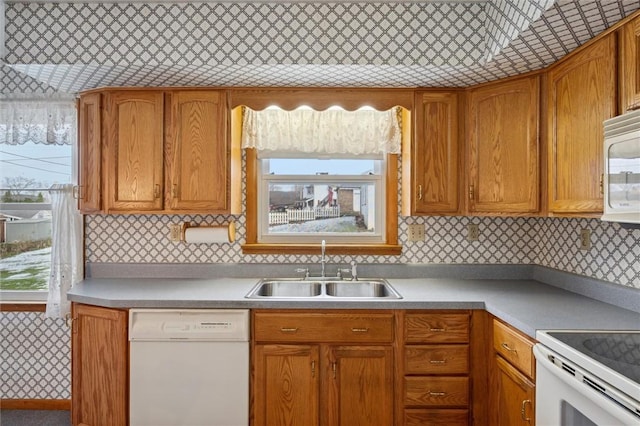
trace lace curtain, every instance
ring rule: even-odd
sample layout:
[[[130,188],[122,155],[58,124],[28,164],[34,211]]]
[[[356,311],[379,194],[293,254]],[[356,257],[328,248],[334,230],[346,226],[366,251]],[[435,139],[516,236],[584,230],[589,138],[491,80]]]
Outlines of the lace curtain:
[[[273,153],[288,154],[298,153],[352,157],[357,156],[379,157],[388,153],[401,153],[401,132],[396,111],[392,109],[387,111],[363,110],[352,111],[334,110],[317,111],[305,109],[286,111],[278,109],[267,109],[257,112],[246,107],[243,120],[242,148],[256,148],[260,156]]]
[[[83,224],[82,217],[76,207],[76,201],[73,196],[73,184],[56,184],[51,187],[50,191],[52,198],[52,236],[51,269],[49,284],[49,289],[45,316],[55,318],[64,318],[66,314],[70,312],[70,303],[67,299],[67,292],[75,284],[83,279]]]
[[[77,115],[75,102],[71,100],[44,100],[7,100],[0,102],[0,144],[21,145],[29,142],[45,144],[68,145],[75,144]]]

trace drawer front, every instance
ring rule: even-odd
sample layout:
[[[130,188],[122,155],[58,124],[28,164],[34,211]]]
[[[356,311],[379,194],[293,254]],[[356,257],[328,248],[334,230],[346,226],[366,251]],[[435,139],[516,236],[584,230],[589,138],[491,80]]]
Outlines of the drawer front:
[[[404,426],[423,426],[427,425],[432,426],[465,426],[469,425],[469,414],[468,410],[460,409],[406,409],[404,412]]]
[[[443,345],[405,346],[404,350],[405,356],[405,374],[464,374],[468,373],[469,367],[469,349],[468,345],[456,345]]]
[[[493,344],[495,351],[530,378],[534,377],[534,358],[532,352],[533,342],[519,332],[496,320],[493,321]]]
[[[469,382],[467,377],[434,377],[405,377],[405,395],[404,399],[405,405],[410,406],[445,407],[452,406],[463,407],[467,407],[469,402]]]
[[[406,314],[404,327],[405,337],[405,341],[411,343],[467,343],[469,340],[469,314],[464,313],[456,314],[422,314]]]
[[[356,343],[360,342],[383,343],[389,343],[393,341],[394,331],[394,317],[392,313],[374,314],[356,314],[311,313],[305,314],[273,313],[256,313],[254,317],[254,340],[262,342],[340,342]]]

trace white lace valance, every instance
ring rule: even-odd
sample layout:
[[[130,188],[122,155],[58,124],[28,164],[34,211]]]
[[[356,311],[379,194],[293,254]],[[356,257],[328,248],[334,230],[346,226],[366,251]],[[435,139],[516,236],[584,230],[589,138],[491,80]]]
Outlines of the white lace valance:
[[[317,111],[306,109],[287,111],[276,109],[268,109],[257,112],[246,107],[243,121],[242,148],[254,148],[263,156],[267,154],[282,154],[286,155],[309,154],[340,156],[358,156],[379,157],[388,153],[400,153],[401,145],[401,132],[395,108],[387,111],[363,110],[352,111],[334,110]]]
[[[74,101],[30,101],[24,100],[16,101],[0,101],[0,144],[21,145],[28,142],[44,144],[70,145],[75,143],[77,119],[76,107]]]

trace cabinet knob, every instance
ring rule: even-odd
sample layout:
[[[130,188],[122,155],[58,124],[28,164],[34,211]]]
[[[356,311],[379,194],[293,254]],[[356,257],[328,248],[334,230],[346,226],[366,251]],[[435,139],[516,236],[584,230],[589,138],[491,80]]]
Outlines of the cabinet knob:
[[[160,186],[159,184],[155,184],[154,189],[154,198],[160,198]]]
[[[446,360],[430,360],[429,362],[432,364],[445,364],[446,362]]]
[[[369,329],[367,328],[352,328],[351,331],[355,333],[365,333],[369,331]]]
[[[288,333],[293,333],[297,332],[298,328],[292,328],[294,327],[289,328],[285,327],[282,327],[281,330],[281,332]]]
[[[435,391],[430,391],[429,394],[430,396],[441,397],[446,395],[446,393],[445,392]]]
[[[470,185],[469,186],[469,200],[473,200],[474,198],[474,185],[472,184]]]
[[[423,198],[423,196],[422,185],[418,185],[418,194],[417,196],[418,200],[422,200]]]

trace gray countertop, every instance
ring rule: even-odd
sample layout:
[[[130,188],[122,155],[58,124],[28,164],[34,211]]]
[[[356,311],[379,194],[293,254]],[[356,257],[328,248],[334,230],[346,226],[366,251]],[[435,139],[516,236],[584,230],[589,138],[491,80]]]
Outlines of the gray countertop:
[[[404,298],[397,300],[339,300],[327,297],[316,299],[295,300],[277,299],[262,300],[248,299],[244,297],[256,282],[257,278],[223,278],[209,279],[187,278],[89,278],[75,286],[69,291],[68,298],[73,302],[116,308],[225,308],[358,309],[484,309],[534,338],[536,330],[551,329],[594,329],[635,330],[640,329],[640,313],[626,309],[531,279],[458,279],[436,278],[392,278],[388,280]]]

